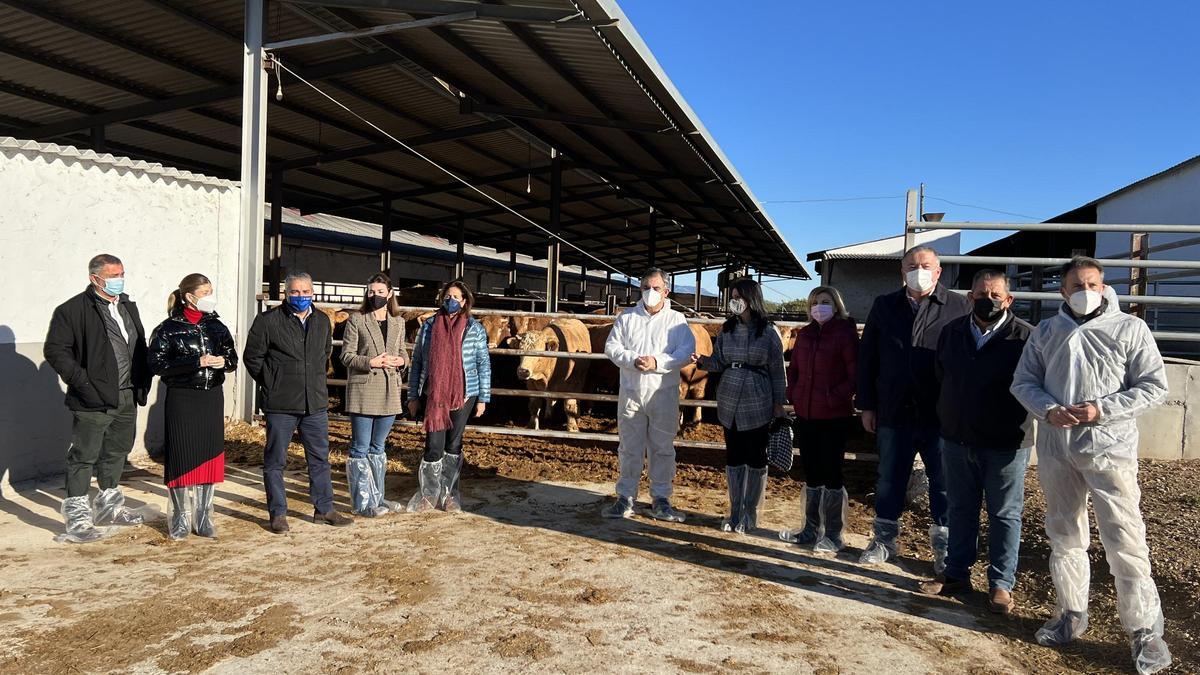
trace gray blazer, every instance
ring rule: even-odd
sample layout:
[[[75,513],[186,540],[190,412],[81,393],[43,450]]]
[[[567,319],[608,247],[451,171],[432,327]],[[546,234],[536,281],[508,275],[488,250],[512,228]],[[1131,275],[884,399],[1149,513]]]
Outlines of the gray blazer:
[[[407,366],[410,358],[405,346],[404,318],[388,315],[388,332],[386,348],[378,323],[372,316],[353,311],[345,325],[341,355],[341,360],[347,369],[347,381],[345,404],[345,411],[350,414],[371,415],[379,416],[400,414],[403,408],[402,383],[401,373],[394,369],[370,368],[369,361],[382,353],[404,356]]]

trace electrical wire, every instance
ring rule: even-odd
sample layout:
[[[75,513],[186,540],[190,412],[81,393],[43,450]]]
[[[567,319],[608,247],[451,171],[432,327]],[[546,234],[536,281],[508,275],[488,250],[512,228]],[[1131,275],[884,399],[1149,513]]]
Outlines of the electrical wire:
[[[1009,215],[1036,221],[1039,221],[1043,219],[1034,216],[1001,210],[970,204],[956,202],[943,198],[925,195],[925,200],[932,200],[942,202],[956,206],[980,210],[1005,215]]]
[[[288,72],[300,82],[304,84],[346,112],[394,142],[414,156],[418,157],[488,200],[544,233],[549,237],[562,243],[597,263],[603,268],[629,278],[628,274],[583,249],[492,196],[414,148],[348,107],[340,101],[304,78],[298,73],[284,65],[276,54],[274,61],[277,67]],[[686,308],[687,307],[672,300],[672,302]]]
[[[905,199],[907,195],[894,195],[890,196],[871,196],[859,197],[837,198],[821,198],[809,199],[787,200],[771,200],[760,202],[764,204],[795,204],[810,203],[833,202],[847,202],[877,200],[900,199]]]

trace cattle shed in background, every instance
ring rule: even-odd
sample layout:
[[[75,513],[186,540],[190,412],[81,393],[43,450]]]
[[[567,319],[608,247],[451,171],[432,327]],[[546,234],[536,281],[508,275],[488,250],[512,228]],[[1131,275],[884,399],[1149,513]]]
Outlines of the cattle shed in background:
[[[542,263],[548,311],[571,297],[570,267],[634,278],[651,264],[682,279],[717,269],[804,279],[808,272],[617,5],[609,0],[534,0],[482,3],[446,0],[144,0],[134,3],[3,1],[0,9],[0,136],[6,138],[4,193],[28,202],[10,212],[30,238],[2,248],[7,269],[26,271],[24,297],[37,297],[39,310],[18,321],[6,311],[0,345],[29,383],[47,377],[46,396],[21,399],[25,410],[46,405],[61,413],[61,393],[39,354],[49,310],[83,286],[85,257],[104,251],[127,259],[135,298],[145,304],[147,330],[161,319],[160,299],[186,272],[201,271],[219,280],[222,313],[241,343],[263,292],[274,293],[288,252],[283,209],[350,218],[376,228],[378,267],[398,280],[392,233],[403,230],[454,244],[456,271],[465,271],[467,243]],[[66,449],[63,435],[41,438],[11,414],[3,424],[6,479],[32,477],[45,467],[19,467],[13,453],[59,461]],[[236,377],[236,416],[253,413],[252,386]],[[41,182],[22,193],[8,185],[32,179]],[[97,188],[114,180],[123,186],[117,195]],[[187,201],[202,193],[211,196],[201,207]],[[310,37],[333,34],[341,39],[314,42]],[[222,251],[215,259],[194,251]]]

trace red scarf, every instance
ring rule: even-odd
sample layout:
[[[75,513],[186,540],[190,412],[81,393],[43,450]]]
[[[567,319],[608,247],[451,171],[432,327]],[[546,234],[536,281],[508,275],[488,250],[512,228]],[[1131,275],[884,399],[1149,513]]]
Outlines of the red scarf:
[[[183,309],[183,314],[186,320],[192,324],[198,324],[203,317],[204,313],[190,307],[185,306]]]
[[[461,311],[452,317],[440,310],[435,317],[431,332],[426,395],[426,409],[424,427],[427,432],[443,431],[451,428],[451,411],[460,409],[464,406],[465,390],[465,378],[462,348],[467,319]]]

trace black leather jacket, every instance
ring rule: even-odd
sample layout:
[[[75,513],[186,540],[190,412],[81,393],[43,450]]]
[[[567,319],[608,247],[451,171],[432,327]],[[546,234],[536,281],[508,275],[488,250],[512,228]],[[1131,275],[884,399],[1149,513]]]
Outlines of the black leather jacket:
[[[224,373],[236,371],[238,359],[234,342],[230,332],[215,313],[205,314],[198,324],[192,324],[178,310],[155,329],[149,344],[149,364],[153,374],[158,375],[168,387],[206,390],[221,386],[225,377]],[[199,367],[200,358],[204,353],[225,358],[224,370]]]

